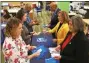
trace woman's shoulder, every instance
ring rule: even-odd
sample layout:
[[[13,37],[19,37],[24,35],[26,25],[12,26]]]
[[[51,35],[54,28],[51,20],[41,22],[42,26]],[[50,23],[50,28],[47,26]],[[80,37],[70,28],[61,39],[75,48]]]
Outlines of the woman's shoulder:
[[[5,40],[11,40],[13,38],[11,37],[5,37]]]
[[[12,42],[12,37],[5,37],[5,38],[4,42],[8,42],[6,43]]]
[[[5,45],[12,44],[12,38],[10,37],[5,37],[5,39],[3,45]]]
[[[64,23],[64,25],[68,26],[68,23]]]
[[[89,41],[87,37],[83,31],[79,31],[78,33],[77,31],[76,38],[78,38],[78,40],[85,41]]]
[[[64,23],[63,26],[65,28],[69,28],[68,23]]]

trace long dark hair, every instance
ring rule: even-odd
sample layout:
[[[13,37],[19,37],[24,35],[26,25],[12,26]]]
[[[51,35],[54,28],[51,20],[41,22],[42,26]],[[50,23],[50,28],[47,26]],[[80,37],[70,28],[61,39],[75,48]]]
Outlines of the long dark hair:
[[[22,7],[17,13],[16,16],[18,19],[22,20],[22,18],[26,12]]]

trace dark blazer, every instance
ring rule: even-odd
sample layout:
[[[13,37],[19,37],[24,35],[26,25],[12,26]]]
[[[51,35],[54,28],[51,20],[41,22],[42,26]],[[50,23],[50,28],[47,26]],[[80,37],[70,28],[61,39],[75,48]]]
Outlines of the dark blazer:
[[[70,43],[66,44],[68,45],[59,53],[62,55],[62,59],[60,59],[60,63],[89,63],[88,60],[89,62],[89,41],[85,35],[84,32],[79,32],[71,39]],[[62,42],[61,46],[63,44]]]
[[[21,33],[22,39],[25,41],[26,45],[30,44],[31,42],[31,36],[26,26],[24,24],[22,27],[23,29]]]
[[[50,27],[48,28],[52,28],[50,29],[54,28],[59,21],[58,18],[58,13],[60,10],[58,7],[53,14],[51,18]]]
[[[28,25],[30,24],[25,21],[24,24],[27,28],[29,32],[33,32],[33,30],[32,26]]]

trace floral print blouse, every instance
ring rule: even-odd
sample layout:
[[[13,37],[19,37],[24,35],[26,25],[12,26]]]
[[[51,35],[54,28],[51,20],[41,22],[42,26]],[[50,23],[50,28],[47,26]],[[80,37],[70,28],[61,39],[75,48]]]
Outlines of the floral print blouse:
[[[17,39],[12,39],[12,37],[6,37],[3,45],[3,51],[5,59],[5,62],[8,63],[29,63],[29,59],[27,59],[27,52],[28,50],[26,45],[24,41],[23,41],[21,36]]]

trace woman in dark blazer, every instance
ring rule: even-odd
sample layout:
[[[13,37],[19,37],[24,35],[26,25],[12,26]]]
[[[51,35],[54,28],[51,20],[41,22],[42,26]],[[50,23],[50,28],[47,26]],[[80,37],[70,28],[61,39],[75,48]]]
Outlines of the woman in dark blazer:
[[[83,19],[78,16],[73,16],[69,22],[69,27],[70,31],[67,35],[65,39],[62,44],[56,47],[56,49],[57,51],[60,47],[61,51],[60,54],[61,54],[59,57],[57,56],[53,58],[58,59],[60,60],[60,63],[89,63],[89,41],[83,31],[84,31],[84,24],[82,20]]]
[[[23,25],[22,27],[23,29],[21,33],[21,35],[23,39],[27,45],[30,44],[31,38],[30,31],[29,33],[28,29],[24,24],[25,20],[26,22],[26,17],[27,15],[25,10],[21,8],[17,13],[16,16],[16,18],[20,19]]]

